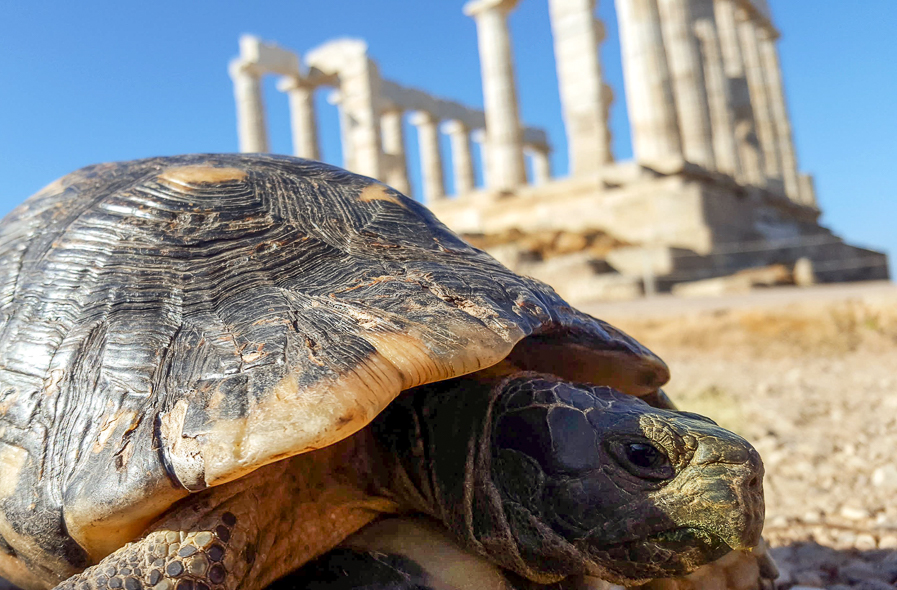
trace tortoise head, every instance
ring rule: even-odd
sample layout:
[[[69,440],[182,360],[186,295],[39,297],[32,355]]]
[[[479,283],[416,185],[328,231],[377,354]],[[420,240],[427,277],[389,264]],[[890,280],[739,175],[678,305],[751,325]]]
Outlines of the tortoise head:
[[[405,461],[405,472],[421,474],[409,478],[437,516],[471,549],[536,582],[549,583],[578,573],[628,585],[648,579],[682,575],[731,551],[757,545],[763,523],[762,463],[757,452],[744,439],[695,414],[653,408],[641,400],[606,387],[570,383],[549,375],[525,372],[492,382],[488,396],[479,388],[487,385],[470,377],[430,387],[430,394],[417,393],[409,402],[424,443],[416,463]]]

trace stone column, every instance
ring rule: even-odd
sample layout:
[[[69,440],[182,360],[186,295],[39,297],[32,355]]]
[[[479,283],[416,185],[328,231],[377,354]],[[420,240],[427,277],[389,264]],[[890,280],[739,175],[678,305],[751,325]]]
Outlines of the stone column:
[[[423,199],[425,203],[431,203],[445,197],[444,183],[437,122],[433,115],[424,111],[417,111],[411,116],[410,122],[417,127],[419,142],[421,169],[423,189]]]
[[[782,78],[774,35],[769,30],[764,28],[759,34],[759,47],[764,74],[769,91],[769,97],[778,150],[781,159],[782,173],[786,193],[791,200],[800,201],[800,191],[797,161],[792,136],[792,131],[785,100]]]
[[[386,110],[382,113],[380,121],[384,152],[387,158],[384,182],[404,194],[410,194],[410,186],[407,173],[407,162],[402,123],[403,111],[393,108]]]
[[[714,155],[717,170],[732,176],[740,182],[743,178],[735,135],[734,122],[729,85],[724,66],[714,12],[713,0],[693,0],[694,32],[699,41],[704,65],[704,79],[706,84],[712,132]]]
[[[520,125],[507,16],[518,0],[475,0],[464,5],[464,13],[476,21],[485,110],[490,187],[499,190],[511,190],[525,183],[525,168],[523,156],[522,129]]]
[[[451,144],[451,157],[453,166],[455,194],[460,195],[472,192],[474,188],[474,174],[472,156],[470,146],[470,130],[460,120],[451,120],[442,124],[442,131],[449,136]]]
[[[529,154],[532,159],[533,176],[532,183],[535,185],[542,185],[550,181],[551,174],[549,154],[548,150],[540,146],[533,146],[528,150]]]
[[[760,186],[765,186],[765,174],[763,168],[763,157],[757,136],[750,96],[744,68],[744,61],[738,34],[734,0],[714,0],[714,10],[725,72],[728,79],[733,121],[739,158],[743,173],[739,181]]]
[[[343,96],[341,92],[337,91],[332,91],[327,98],[328,103],[337,106],[338,110],[340,129],[341,148],[343,160],[342,166],[349,170],[356,170],[353,146],[351,135],[351,118],[343,107]]]
[[[261,86],[261,73],[250,64],[234,59],[229,66],[229,73],[233,81],[237,112],[239,148],[241,152],[269,152],[265,117],[265,112]]]
[[[549,7],[559,87],[567,139],[570,174],[574,176],[586,175],[597,172],[603,165],[612,161],[610,138],[602,88],[602,78],[599,54],[599,45],[604,38],[604,27],[595,17],[596,0],[549,0]]]
[[[661,23],[663,40],[672,81],[684,158],[709,170],[715,169],[715,160],[707,94],[699,45],[692,26],[693,20],[688,0],[657,0]]]
[[[486,145],[486,135],[484,129],[474,129],[470,135],[471,141],[479,146],[480,160],[483,185],[487,187],[491,186],[490,184],[489,169],[489,154]]]
[[[643,163],[682,159],[682,150],[674,99],[663,41],[656,0],[615,0],[621,39],[622,60],[633,147],[637,161]]]
[[[757,32],[757,24],[744,9],[740,8],[736,12],[738,35],[741,42],[746,74],[757,132],[763,156],[764,172],[767,179],[782,179],[781,162],[777,147],[776,136],[769,96],[769,89],[761,60]]]
[[[287,93],[289,102],[293,148],[293,154],[298,157],[316,160],[320,160],[314,104],[314,87],[297,77],[284,77],[278,84],[278,90]]]
[[[816,197],[814,183],[814,176],[807,174],[800,174],[799,180],[800,192],[800,200],[801,204],[812,207],[818,207]]]

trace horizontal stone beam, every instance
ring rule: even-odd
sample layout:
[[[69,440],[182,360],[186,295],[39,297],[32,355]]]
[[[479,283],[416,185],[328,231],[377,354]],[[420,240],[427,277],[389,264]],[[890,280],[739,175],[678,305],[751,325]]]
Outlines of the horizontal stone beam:
[[[433,96],[424,91],[410,87],[404,86],[389,80],[382,80],[380,87],[383,99],[394,108],[403,111],[424,111],[430,113],[439,120],[448,121],[454,120],[460,122],[471,130],[485,128],[485,115],[483,111],[471,108],[457,102]],[[529,146],[550,149],[546,131],[539,128],[528,127],[523,130],[523,142]]]
[[[274,44],[265,43],[255,36],[249,35],[241,35],[239,42],[241,62],[254,66],[257,71],[285,76],[301,76],[299,57],[296,53],[282,48]]]

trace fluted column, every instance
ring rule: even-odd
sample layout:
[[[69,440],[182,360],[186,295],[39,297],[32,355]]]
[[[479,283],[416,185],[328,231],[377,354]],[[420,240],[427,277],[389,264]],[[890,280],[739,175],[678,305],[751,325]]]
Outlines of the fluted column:
[[[688,0],[657,0],[661,23],[662,32],[674,93],[683,153],[686,160],[712,170],[715,166],[708,101],[699,46],[692,25],[692,18]]]
[[[482,79],[486,125],[490,187],[499,190],[511,190],[525,183],[525,169],[523,155],[522,130],[520,124],[512,55],[507,20],[508,13],[514,8],[518,0],[475,0],[464,5],[465,14],[474,18],[476,23]]]
[[[814,183],[814,177],[809,174],[800,174],[799,178],[800,194],[800,202],[805,205],[813,207],[818,207],[816,197]]]
[[[761,60],[757,32],[757,24],[744,9],[740,8],[736,12],[738,35],[741,42],[745,66],[745,72],[748,83],[756,128],[763,155],[764,171],[767,179],[782,179],[781,162],[777,147],[776,136],[769,96],[769,89]]]
[[[612,161],[610,138],[602,88],[602,76],[599,55],[599,45],[605,36],[603,26],[595,17],[596,0],[549,0],[549,6],[557,73],[567,139],[570,174],[576,176],[597,172],[603,165]]]
[[[443,123],[442,130],[449,136],[451,147],[451,157],[453,166],[455,194],[462,195],[474,191],[474,174],[472,156],[470,146],[470,129],[460,121],[452,120]]]
[[[328,103],[337,107],[338,111],[340,127],[341,148],[343,160],[342,166],[350,171],[355,169],[354,153],[351,132],[351,118],[344,108],[343,101],[343,94],[339,91],[332,91],[327,98]]]
[[[472,142],[478,145],[480,156],[480,168],[482,175],[483,186],[490,187],[489,169],[489,154],[486,145],[486,135],[484,129],[474,129],[470,136]]]
[[[633,147],[637,161],[645,163],[675,159],[682,159],[682,150],[674,99],[663,41],[659,14],[655,0],[615,0],[621,39],[622,60]]]
[[[736,180],[741,181],[743,176],[735,137],[734,120],[729,86],[725,71],[715,17],[713,0],[692,0],[695,34],[699,41],[704,65],[704,79],[706,85],[716,168],[721,172],[732,175]]]
[[[410,122],[417,127],[419,143],[424,202],[430,203],[445,197],[445,192],[437,122],[433,115],[424,111],[417,111],[411,117]]]
[[[402,124],[403,111],[396,109],[389,109],[382,113],[380,121],[383,146],[386,157],[386,168],[384,176],[384,182],[404,194],[410,194],[410,186],[407,173],[407,161]]]
[[[278,90],[287,93],[289,102],[293,150],[294,156],[316,160],[320,160],[314,105],[314,87],[300,79],[295,77],[284,77],[278,84]]]
[[[765,177],[762,152],[757,135],[749,89],[745,74],[744,61],[738,34],[734,0],[714,0],[714,10],[725,72],[729,82],[730,103],[733,115],[733,122],[739,158],[743,173],[740,181],[761,186],[765,185]]]
[[[235,59],[229,64],[229,73],[233,81],[237,113],[237,117],[239,148],[241,152],[269,152],[264,105],[261,87],[261,73],[254,66]]]
[[[778,151],[781,160],[782,176],[784,181],[786,194],[791,200],[800,201],[799,179],[796,153],[794,148],[791,125],[787,110],[778,56],[774,37],[768,29],[764,29],[759,32],[759,46],[762,66],[769,91],[769,97]]]

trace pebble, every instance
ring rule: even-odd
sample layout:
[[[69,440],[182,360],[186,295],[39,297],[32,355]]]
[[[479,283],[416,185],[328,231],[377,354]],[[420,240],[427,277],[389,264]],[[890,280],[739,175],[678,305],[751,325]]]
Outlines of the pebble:
[[[841,507],[839,513],[841,516],[850,520],[864,520],[870,518],[870,514],[868,510],[858,507],[847,505]]]
[[[877,487],[889,490],[897,490],[897,467],[893,464],[888,464],[877,468],[873,472],[871,478],[872,484]]]

